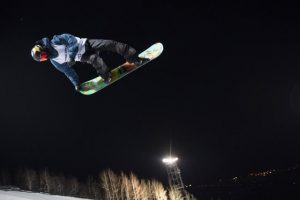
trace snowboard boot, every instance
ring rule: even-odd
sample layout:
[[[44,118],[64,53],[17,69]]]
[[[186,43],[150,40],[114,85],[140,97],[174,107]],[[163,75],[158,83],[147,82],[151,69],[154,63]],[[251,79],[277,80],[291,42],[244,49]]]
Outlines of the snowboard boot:
[[[101,75],[102,79],[103,77],[104,83],[109,84],[112,79],[112,75],[110,71],[107,72]]]
[[[150,60],[151,59],[146,58],[142,58],[138,57],[134,62],[135,65],[138,66],[139,66],[146,62]]]
[[[138,53],[135,54],[129,58],[127,60],[128,63],[131,63],[135,65],[136,66],[138,66],[144,63],[145,62],[149,61],[151,59],[146,58],[142,58],[138,57]]]

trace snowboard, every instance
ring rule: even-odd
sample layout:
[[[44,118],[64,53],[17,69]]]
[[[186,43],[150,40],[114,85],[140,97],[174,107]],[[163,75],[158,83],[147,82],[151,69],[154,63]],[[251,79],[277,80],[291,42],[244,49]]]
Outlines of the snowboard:
[[[84,95],[90,95],[95,93],[101,90],[117,81],[144,65],[150,62],[159,56],[163,51],[163,45],[160,43],[155,43],[147,49],[139,54],[138,57],[143,58],[147,58],[147,60],[138,65],[135,65],[127,62],[111,70],[112,76],[112,80],[108,83],[104,83],[104,80],[99,76],[91,80],[87,81],[83,83],[79,86],[79,92]]]

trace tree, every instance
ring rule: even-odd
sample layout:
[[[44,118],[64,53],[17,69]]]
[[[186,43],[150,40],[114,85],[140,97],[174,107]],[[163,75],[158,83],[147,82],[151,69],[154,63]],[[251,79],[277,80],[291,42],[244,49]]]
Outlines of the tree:
[[[131,200],[132,198],[132,193],[133,195],[132,189],[129,178],[128,179],[127,175],[122,172],[121,173],[121,199],[124,200]]]
[[[51,178],[49,173],[47,169],[45,169],[41,171],[39,176],[40,178],[39,184],[40,186],[40,191],[43,192],[50,193],[52,188],[51,187]]]
[[[11,179],[10,174],[7,170],[3,169],[2,169],[0,173],[0,185],[5,186],[9,186],[11,183]]]
[[[153,194],[154,199],[157,200],[167,200],[167,198],[166,191],[161,183],[155,180],[153,180],[151,186]]]
[[[186,195],[186,200],[197,200],[195,196],[187,192]]]
[[[78,195],[79,189],[79,183],[77,179],[73,177],[69,180],[71,181],[68,181],[68,187],[69,185],[68,189],[69,188],[68,194],[72,196],[74,196]]]
[[[24,172],[24,176],[23,174],[25,181],[24,179],[25,183],[26,189],[30,191],[34,191],[38,190],[39,186],[39,182],[37,173],[33,170],[29,169],[25,169]]]
[[[183,198],[181,191],[180,191],[177,189],[173,187],[171,187],[168,192],[169,200],[182,200]]]
[[[100,195],[101,196],[99,191],[100,187],[98,183],[97,183],[93,177],[89,176],[87,182],[87,189],[89,198],[96,199],[100,199]]]
[[[141,183],[141,200],[152,200],[153,198],[153,196],[151,190],[151,182],[148,180],[142,180]]]
[[[66,189],[65,187],[66,183],[66,179],[63,175],[59,175],[57,176],[53,176],[52,179],[51,177],[53,186],[52,191],[54,194],[65,195],[66,193]]]
[[[121,187],[120,180],[118,177],[112,170],[109,169],[104,171],[100,174],[100,184],[102,188],[104,191],[105,198],[109,200],[120,200],[121,198],[120,185]]]
[[[106,170],[104,171],[100,174],[100,182],[101,188],[102,188],[104,192],[104,196],[106,200],[113,200],[113,196],[110,186],[110,182],[108,174],[108,173]]]
[[[142,190],[140,182],[138,178],[132,173],[130,175],[130,181],[133,195],[132,193],[132,199],[135,200],[141,200],[142,198]]]

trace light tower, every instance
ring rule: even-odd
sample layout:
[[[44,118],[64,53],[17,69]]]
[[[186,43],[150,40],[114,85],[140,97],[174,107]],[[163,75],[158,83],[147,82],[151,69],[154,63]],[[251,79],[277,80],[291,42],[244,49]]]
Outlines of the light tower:
[[[166,166],[167,171],[168,175],[169,186],[181,192],[183,199],[185,199],[187,194],[182,180],[181,173],[181,172],[177,164],[178,158],[176,157],[172,157],[171,155],[168,157],[163,158],[163,162]]]

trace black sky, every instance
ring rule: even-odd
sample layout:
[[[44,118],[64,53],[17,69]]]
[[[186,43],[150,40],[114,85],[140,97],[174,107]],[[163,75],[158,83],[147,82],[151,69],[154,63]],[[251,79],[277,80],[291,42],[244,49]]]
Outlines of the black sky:
[[[47,167],[52,170],[82,177],[110,168],[117,171],[133,171],[140,177],[166,181],[167,177],[160,159],[168,153],[170,140],[172,141],[173,151],[179,158],[185,183],[201,184],[222,178],[246,174],[254,170],[288,167],[300,162],[300,27],[299,5],[295,4],[246,1],[201,1],[196,3],[161,0],[157,1],[85,1],[80,3],[47,1],[29,2],[7,2],[6,6],[1,6],[1,37],[0,98],[1,102],[0,109],[1,136],[0,143],[0,167],[13,169],[20,167],[40,168]],[[38,63],[33,61],[30,55],[30,51],[35,41],[45,36],[50,37],[62,33],[70,33],[80,37],[112,39],[130,44],[140,51],[158,41],[164,44],[165,50],[160,57],[117,83],[92,96],[84,96],[76,93],[69,81],[48,63]],[[83,82],[96,75],[91,66],[78,64],[75,67]],[[116,55],[107,55],[106,62],[113,67],[123,61]]]

